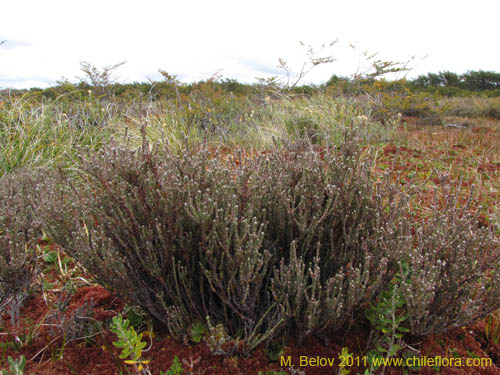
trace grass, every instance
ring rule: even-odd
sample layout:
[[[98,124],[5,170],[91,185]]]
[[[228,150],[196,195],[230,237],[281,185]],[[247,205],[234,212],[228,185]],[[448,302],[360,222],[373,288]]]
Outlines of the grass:
[[[111,133],[110,128],[80,123],[74,118],[69,118],[65,111],[64,106],[57,102],[45,103],[33,103],[28,98],[20,97],[3,104],[0,114],[0,176],[18,169],[44,167],[52,168],[59,164],[69,168],[72,164],[72,159],[78,155],[79,150],[86,148],[97,148],[105,142],[109,141]]]
[[[276,144],[282,144],[306,137],[318,144],[340,142],[341,129],[345,127],[358,126],[362,128],[362,135],[367,142],[375,142],[392,138],[395,122],[382,126],[370,117],[373,103],[365,98],[330,97],[323,95],[293,98],[285,96],[262,103],[257,103],[249,97],[242,103],[231,104],[221,109],[215,106],[199,108],[188,106],[178,107],[165,100],[145,102],[102,102],[91,97],[84,100],[68,101],[64,95],[54,100],[35,100],[28,94],[18,97],[9,97],[1,104],[0,121],[0,175],[25,167],[53,167],[58,163],[70,168],[73,158],[84,148],[96,148],[113,138],[119,142],[126,140],[133,149],[142,143],[142,129],[145,128],[148,139],[153,142],[167,142],[173,148],[180,149],[187,143],[193,145],[203,141],[229,148],[264,149]]]
[[[367,142],[391,139],[395,123],[382,126],[371,118],[371,103],[363,98],[351,98],[339,97],[334,99],[325,95],[316,95],[308,98],[302,97],[294,98],[284,97],[259,104],[249,105],[236,109],[231,116],[220,120],[213,111],[206,111],[206,124],[193,124],[189,116],[192,109],[186,108],[180,110],[164,102],[155,102],[149,105],[148,110],[136,116],[128,116],[122,121],[118,121],[114,130],[123,136],[126,134],[132,138],[131,145],[136,147],[142,142],[141,128],[145,126],[148,139],[153,142],[168,142],[172,147],[180,149],[185,143],[194,144],[201,141],[207,141],[216,145],[223,145],[228,148],[265,149],[272,145],[295,141],[300,138],[307,137],[319,144],[339,142],[342,127],[361,126],[363,136]]]

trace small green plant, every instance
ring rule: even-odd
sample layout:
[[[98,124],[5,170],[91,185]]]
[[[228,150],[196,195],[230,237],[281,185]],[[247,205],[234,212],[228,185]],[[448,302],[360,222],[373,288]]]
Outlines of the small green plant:
[[[271,341],[265,351],[265,352],[271,361],[278,361],[285,353],[284,349],[282,345],[276,341]]]
[[[208,330],[206,326],[202,323],[198,321],[195,321],[192,325],[190,330],[191,336],[191,340],[195,343],[199,343],[208,332]]]
[[[7,360],[9,364],[9,370],[2,370],[2,375],[22,375],[24,374],[24,370],[26,363],[26,359],[22,354],[18,359],[14,360],[10,355],[7,359]]]
[[[175,355],[172,363],[169,369],[165,372],[160,372],[160,375],[182,375],[184,371],[184,370],[180,361],[177,355]]]
[[[228,334],[223,324],[219,323],[214,326],[211,322],[210,318],[207,316],[208,332],[205,338],[206,343],[210,349],[211,353],[215,355],[230,355],[236,347],[236,343],[232,349],[228,349],[227,347],[231,342],[231,338]]]
[[[58,256],[56,251],[50,250],[50,248],[49,247],[45,247],[43,250],[43,256],[42,258],[45,263],[50,264],[55,264],[57,261]]]
[[[368,353],[369,367],[364,374],[371,374],[380,367],[375,360],[377,358],[383,358],[385,353],[385,359],[392,357],[402,348],[401,344],[404,333],[410,332],[407,328],[400,325],[408,318],[407,314],[403,309],[406,304],[406,302],[400,290],[402,280],[407,280],[410,272],[406,263],[401,262],[401,272],[395,275],[388,290],[381,291],[377,305],[371,305],[366,314],[368,319],[371,323],[374,330],[378,333],[379,337],[375,342],[374,348]],[[382,369],[383,374],[385,369]]]
[[[147,322],[146,321],[146,313],[138,306],[134,306],[126,305],[123,310],[122,313],[130,323],[133,328],[137,330],[139,330],[144,327],[144,326]]]
[[[143,350],[146,345],[146,342],[142,341],[143,334],[138,334],[130,324],[129,320],[125,319],[119,314],[113,318],[109,329],[118,336],[118,341],[113,342],[114,346],[121,349],[120,359],[124,360],[124,363],[133,365],[136,374],[146,375],[150,375],[150,372],[147,366],[150,361],[141,359]]]
[[[439,365],[435,365],[431,367],[435,373],[441,373],[441,367]]]

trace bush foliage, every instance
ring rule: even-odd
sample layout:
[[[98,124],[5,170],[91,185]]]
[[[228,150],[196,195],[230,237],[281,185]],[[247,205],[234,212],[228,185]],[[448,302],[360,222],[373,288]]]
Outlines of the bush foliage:
[[[115,144],[82,157],[78,167],[79,177],[75,181],[62,171],[57,179],[47,179],[43,214],[47,233],[94,275],[99,283],[117,291],[145,309],[175,337],[183,340],[192,325],[202,321],[221,323],[230,335],[241,338],[248,351],[280,334],[300,340],[310,335],[340,330],[361,314],[400,269],[402,262],[410,267],[409,277],[402,285],[411,332],[415,334],[426,334],[465,324],[496,309],[500,300],[500,250],[498,241],[490,229],[477,230],[477,221],[457,208],[452,194],[447,195],[449,202],[426,222],[416,222],[410,217],[407,204],[410,196],[399,193],[389,179],[375,183],[370,173],[372,164],[362,158],[356,132],[346,131],[340,145],[319,147],[303,142],[249,156],[223,154],[204,146],[185,148],[181,156],[165,146],[152,146],[146,142],[136,152]]]
[[[20,307],[27,296],[33,279],[37,274],[36,255],[35,251],[37,242],[41,235],[41,222],[36,213],[37,202],[40,198],[37,186],[38,180],[35,174],[25,171],[20,171],[13,175],[5,175],[0,178],[0,316],[7,311],[13,324],[18,320]]]
[[[426,224],[411,228],[411,234],[408,238],[407,246],[409,250],[406,258],[410,268],[410,278],[403,281],[403,293],[408,304],[409,326],[412,333],[416,335],[424,335],[466,325],[472,321],[480,318],[497,309],[500,305],[500,244],[493,228],[480,225],[478,219],[478,212],[471,214],[468,205],[471,201],[473,192],[469,194],[469,201],[465,204],[460,204],[457,198],[461,189],[452,194],[450,185],[442,185],[441,194],[436,196],[433,203],[431,216],[427,218]]]
[[[166,149],[149,150],[147,143],[136,153],[115,145],[82,160],[80,182],[69,185],[64,175],[61,186],[73,186],[68,190],[49,188],[57,193],[47,203],[47,230],[52,238],[74,256],[105,285],[122,292],[169,327],[173,336],[180,337],[194,321],[209,319],[223,323],[231,334],[241,332],[251,347],[284,329],[302,336],[338,327],[375,293],[386,275],[388,253],[379,240],[383,211],[376,209],[380,196],[371,185],[368,164],[361,163],[355,140],[349,140],[339,150],[325,149],[321,154],[309,148],[293,147],[231,162],[218,157],[205,148],[187,151],[180,157]]]

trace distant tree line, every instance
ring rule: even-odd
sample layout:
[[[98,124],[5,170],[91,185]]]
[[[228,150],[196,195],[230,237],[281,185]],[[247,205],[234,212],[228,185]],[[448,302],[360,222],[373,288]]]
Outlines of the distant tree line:
[[[480,71],[468,71],[463,74],[459,74],[448,71],[445,71],[437,73],[429,73],[426,75],[422,75],[411,81],[415,86],[423,88],[432,87],[451,87],[474,91],[479,91],[500,89],[500,73],[489,71],[478,70]]]
[[[333,94],[356,95],[367,90],[371,92],[375,89],[386,92],[398,92],[406,90],[413,92],[426,92],[443,96],[469,96],[473,95],[492,96],[500,96],[500,73],[480,70],[459,74],[448,71],[421,75],[413,79],[405,79],[392,81],[370,77],[356,78],[334,75],[325,83],[318,85],[313,84],[296,86],[291,88],[281,88],[282,92],[286,92],[292,94],[309,96],[320,91],[325,91]],[[239,82],[233,79],[225,78],[211,79],[187,84],[180,81],[176,76],[160,71],[165,79],[161,81],[156,81],[125,83],[109,82],[96,84],[91,80],[81,80],[77,83],[72,83],[67,80],[59,81],[55,86],[44,89],[35,88],[28,90],[9,90],[11,94],[22,94],[29,91],[45,98],[54,99],[63,95],[73,99],[80,98],[92,90],[92,95],[110,98],[134,99],[138,96],[152,100],[162,98],[175,100],[182,96],[191,95],[195,93],[210,91],[219,94],[228,94],[240,97],[253,95],[257,92],[266,93],[266,87],[262,83],[248,84]]]

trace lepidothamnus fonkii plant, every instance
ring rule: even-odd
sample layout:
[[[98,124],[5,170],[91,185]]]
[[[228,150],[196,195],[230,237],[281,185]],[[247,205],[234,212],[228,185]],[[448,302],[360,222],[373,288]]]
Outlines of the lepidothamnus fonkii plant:
[[[369,301],[388,275],[388,265],[392,250],[386,246],[392,236],[382,224],[388,218],[399,217],[393,212],[401,208],[394,204],[386,210],[379,207],[384,186],[375,187],[370,178],[371,164],[361,162],[357,135],[345,133],[346,141],[340,146],[328,147],[319,152],[306,143],[274,150],[254,158],[226,161],[204,147],[195,150],[185,149],[183,155],[178,156],[167,148],[151,148],[146,144],[136,153],[114,144],[81,160],[79,178],[75,180],[63,175],[60,180],[47,187],[45,219],[47,233],[77,259],[104,285],[125,293],[133,303],[143,307],[157,320],[168,326],[173,336],[182,339],[195,321],[206,321],[207,315],[215,326],[222,324],[230,336],[242,340],[245,352],[281,333],[301,339],[309,335],[329,331],[351,320],[361,305]]]
[[[454,193],[451,186],[443,184],[435,196],[432,207],[432,212],[425,223],[417,222],[408,225],[407,246],[408,251],[405,260],[411,272],[410,277],[402,280],[401,291],[406,303],[408,318],[408,326],[413,335],[424,335],[443,331],[451,328],[464,326],[487,315],[500,307],[500,243],[493,226],[488,227],[480,226],[478,220],[479,211],[471,209],[470,204],[474,197],[474,191],[469,192],[466,202],[459,201],[461,186],[460,181]]]
[[[498,305],[500,289],[497,240],[487,231],[475,232],[470,222],[457,216],[452,205],[443,208],[428,222],[413,222],[408,211],[408,196],[398,191],[389,178],[377,181],[371,176],[372,164],[362,156],[356,129],[344,131],[342,143],[319,148],[305,142],[275,148],[251,157],[221,155],[205,146],[187,147],[179,154],[164,146],[145,144],[135,152],[115,143],[81,157],[76,178],[62,172],[58,179],[46,179],[43,214],[46,232],[105,286],[119,291],[169,329],[171,335],[180,340],[188,339],[194,323],[210,321],[215,327],[220,324],[240,349],[247,352],[279,335],[301,339],[310,335],[326,333],[344,327],[358,317],[399,270],[398,259],[406,262],[412,271],[410,279],[401,281],[401,292],[407,304],[408,326],[414,334],[428,333],[478,318],[479,310],[490,311]],[[474,258],[484,254],[489,262]],[[472,287],[486,285],[472,294]],[[471,254],[464,251],[471,244]]]
[[[36,250],[37,240],[41,235],[41,221],[37,216],[36,211],[39,198],[39,191],[37,186],[39,175],[25,171],[20,171],[16,173],[3,175],[0,179],[0,316],[6,312],[10,315],[11,323],[17,322],[22,304],[29,292],[32,281],[38,271],[36,263]]]

